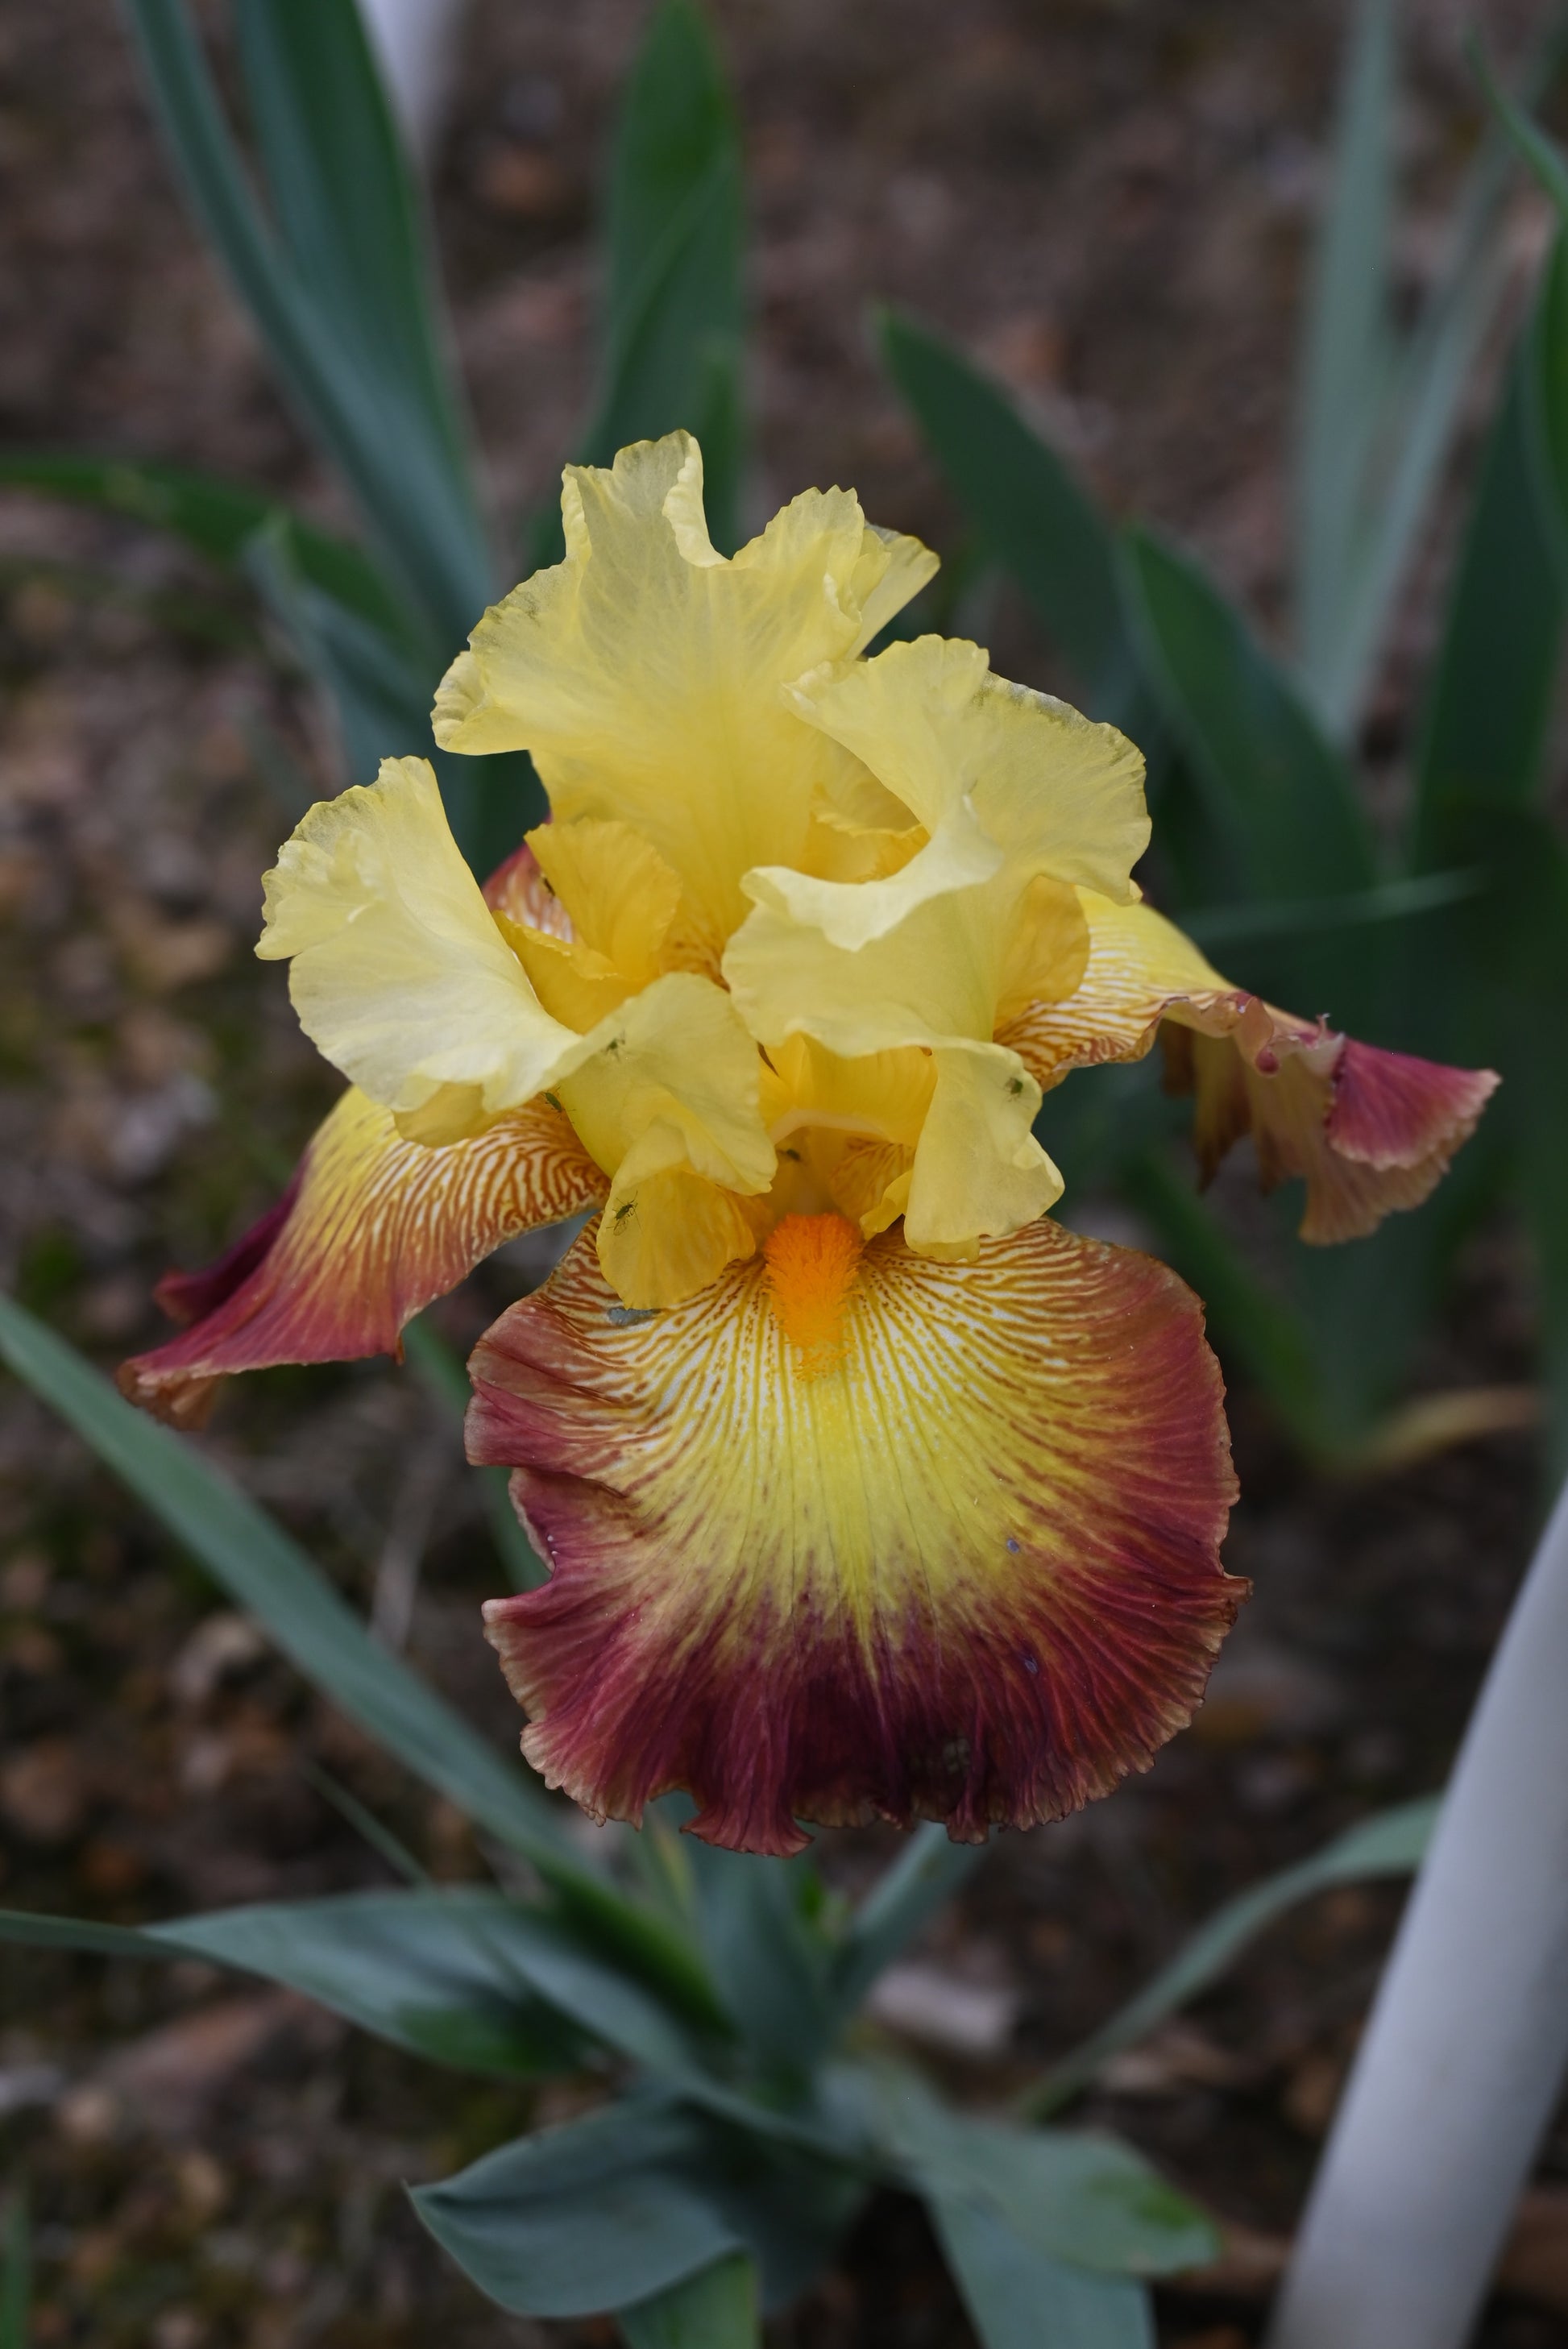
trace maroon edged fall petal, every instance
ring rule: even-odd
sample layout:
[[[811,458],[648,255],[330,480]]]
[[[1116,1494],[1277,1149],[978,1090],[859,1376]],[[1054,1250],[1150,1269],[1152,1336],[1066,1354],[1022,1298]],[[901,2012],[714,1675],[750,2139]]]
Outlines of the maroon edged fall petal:
[[[348,1360],[399,1349],[406,1322],[510,1238],[601,1203],[608,1186],[562,1114],[542,1100],[513,1112],[469,1141],[435,1149],[403,1139],[389,1114],[352,1088],[316,1131],[281,1199],[211,1265],[195,1272],[170,1272],[158,1284],[154,1298],[185,1334],[120,1366],[119,1384],[129,1399],[179,1426],[202,1423],[226,1375],[279,1364]],[[492,911],[561,936],[571,926],[525,842],[492,873],[482,892]]]
[[[783,1333],[763,1257],[731,1266],[709,1289],[658,1317],[629,1316],[604,1283],[587,1232],[544,1289],[510,1309],[475,1350],[469,1458],[512,1466],[516,1506],[552,1572],[543,1588],[488,1606],[487,1630],[529,1722],[521,1743],[531,1762],[593,1816],[637,1819],[648,1799],[683,1786],[698,1805],[691,1830],[717,1845],[778,1855],[802,1847],[798,1822],[944,1819],[954,1840],[1057,1817],[1106,1792],[1189,1720],[1246,1586],[1222,1574],[1218,1549],[1234,1492],[1218,1373],[1192,1294],[1164,1267],[1041,1222],[981,1248],[978,1263],[948,1267],[916,1257],[892,1233],[867,1246],[846,1305],[838,1359],[807,1364]]]
[[[351,1089],[317,1130],[280,1203],[206,1272],[168,1276],[156,1293],[171,1317],[191,1320],[181,1336],[122,1365],[119,1383],[129,1398],[179,1425],[201,1423],[224,1375],[278,1364],[346,1360],[398,1349],[403,1325],[507,1239],[601,1202],[607,1185],[561,1113],[542,1101],[510,1113],[470,1140],[436,1149],[403,1140],[387,1112]]]
[[[1367,1235],[1391,1210],[1417,1206],[1429,1195],[1475,1125],[1499,1080],[1494,1072],[1449,1067],[1366,1045],[1316,1020],[1303,1019],[1221,979],[1189,939],[1145,904],[1119,906],[1086,897],[1090,945],[1084,978],[1070,998],[1030,1005],[998,1031],[998,1040],[1015,1049],[1044,1091],[1078,1069],[1142,1057],[1161,1037],[1171,1090],[1195,1094],[1194,1143],[1205,1181],[1235,1141],[1251,1133],[1265,1189],[1289,1175],[1304,1180],[1307,1195],[1299,1236],[1310,1243],[1329,1244]]]
[[[1416,1207],[1431,1194],[1500,1081],[1493,1071],[1457,1069],[1368,1046],[1317,1023],[1299,1022],[1251,997],[1240,996],[1221,1004],[1174,1009],[1161,1030],[1170,1089],[1195,1096],[1193,1139],[1205,1183],[1234,1142],[1251,1133],[1264,1190],[1291,1176],[1305,1181],[1305,1205],[1298,1234],[1308,1244],[1329,1245],[1369,1235],[1392,1210]]]

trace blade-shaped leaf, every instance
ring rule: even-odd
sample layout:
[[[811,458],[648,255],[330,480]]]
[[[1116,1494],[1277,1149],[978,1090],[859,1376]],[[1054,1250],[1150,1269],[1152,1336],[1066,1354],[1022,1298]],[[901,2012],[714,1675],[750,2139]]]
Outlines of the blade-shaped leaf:
[[[469,466],[467,436],[431,261],[421,190],[389,107],[356,0],[235,0],[234,15],[246,90],[276,222],[295,276],[339,334],[359,345],[366,364],[386,371],[419,409],[431,439],[448,452],[453,499],[469,508],[469,525],[483,546]]]
[[[31,2292],[30,2231],[26,2197],[19,2189],[9,2196],[0,2239],[0,2349],[28,2349],[29,2316]]]
[[[454,494],[451,452],[428,429],[418,398],[336,331],[332,315],[306,289],[258,209],[183,0],[125,0],[159,116],[198,218],[254,318],[287,397],[345,477],[376,540],[385,548],[410,611],[424,615],[438,658],[456,648],[490,595],[489,555],[475,530],[473,502]]]
[[[106,1928],[86,1921],[0,1910],[0,1940],[146,1959],[195,1956],[295,1989],[368,2032],[426,2059],[471,2071],[519,2078],[582,2065],[590,2044],[559,2011],[541,2000],[506,1956],[506,1937],[517,1904],[503,1895],[467,1888],[451,1891],[379,1892],[236,1909],[139,1929]]]
[[[245,568],[304,666],[326,693],[337,719],[346,773],[350,782],[371,782],[382,760],[397,747],[413,753],[427,747],[434,685],[426,665],[359,615],[312,585],[306,577],[290,520],[274,513],[244,549]]]
[[[599,403],[580,450],[583,462],[608,464],[620,446],[686,427],[704,442],[706,507],[713,543],[727,553],[738,543],[744,436],[739,373],[745,323],[742,270],[745,233],[743,180],[738,120],[712,29],[697,0],[665,0],[654,12],[623,97],[611,170],[605,216],[606,274]],[[538,564],[559,560],[562,544],[558,515],[542,516],[532,551]]]
[[[564,1902],[574,1925],[659,1989],[679,2013],[711,2029],[728,2025],[692,1946],[663,1920],[624,1898],[573,1847],[553,1806],[531,1778],[493,1752],[435,1692],[374,1640],[310,1558],[199,1449],[131,1407],[70,1348],[11,1299],[0,1295],[0,1359],[68,1423],[241,1606],[254,1614],[305,1677],[420,1777],[526,1858]]]
[[[941,1824],[927,1822],[913,1830],[897,1859],[859,1907],[834,1961],[832,1991],[841,2011],[848,2013],[859,2006],[876,1979],[958,1889],[992,1847],[952,1842]]]
[[[1373,839],[1352,774],[1283,674],[1259,646],[1244,621],[1191,558],[1146,531],[1132,531],[1123,543],[1123,579],[1140,654],[1164,715],[1202,789],[1215,834],[1227,848],[1232,872],[1211,893],[1213,896],[1276,899],[1332,895],[1373,885],[1377,877]]]
[[[1552,820],[1537,808],[1491,811],[1485,821],[1497,886],[1488,904],[1477,957],[1498,1065],[1505,1079],[1497,1104],[1512,1143],[1520,1197],[1536,1256],[1545,1373],[1550,1401],[1547,1472],[1560,1475],[1568,1458],[1568,1201],[1563,1176],[1568,1159],[1568,1090],[1563,1083],[1562,1025],[1568,991],[1568,850]]]
[[[1349,735],[1363,702],[1395,600],[1451,446],[1474,366],[1507,294],[1509,275],[1500,246],[1514,160],[1506,132],[1499,129],[1487,138],[1466,182],[1452,228],[1449,257],[1395,362],[1374,428],[1361,438],[1360,521],[1357,548],[1323,664],[1305,680],[1325,725],[1339,740]],[[1535,96],[1549,88],[1561,65],[1568,25],[1550,22],[1522,79],[1526,92]]]
[[[1055,2258],[1024,2240],[987,2208],[954,2196],[933,2196],[927,2202],[934,2229],[984,2349],[1154,2349],[1156,2335],[1147,2287],[1133,2278],[1094,2273]]]
[[[761,2336],[756,2272],[745,2257],[724,2260],[634,2306],[617,2311],[619,2324],[630,2349],[760,2349]]]
[[[906,2066],[845,2066],[833,2077],[836,2095],[861,2103],[872,2144],[923,2198],[958,2199],[988,2209],[1026,2244],[1072,2265],[1109,2273],[1154,2275],[1200,2264],[1218,2255],[1216,2230],[1197,2206],[1170,2187],[1140,2153],[1102,2133],[1022,2127],[976,2117],[942,2103]]]
[[[1113,534],[1068,465],[1024,421],[1005,392],[935,335],[895,309],[877,316],[878,343],[889,374],[919,424],[930,452],[971,525],[1016,581],[1049,636],[1071,664],[1097,718],[1122,717],[1136,669],[1122,617]]]
[[[425,2225],[477,2284],[502,2307],[525,2315],[570,2316],[634,2306],[727,2258],[747,2253],[757,2265],[766,2307],[793,2298],[819,2271],[865,2190],[847,2174],[785,2156],[646,2089],[579,2120],[501,2147],[451,2179],[415,2190],[413,2199]]]
[[[1532,117],[1526,108],[1514,100],[1500,85],[1479,39],[1472,37],[1467,46],[1470,58],[1495,115],[1523,161],[1556,207],[1564,224],[1568,226],[1568,160],[1557,144]]]
[[[604,219],[607,356],[614,367],[649,287],[662,270],[671,228],[679,224],[696,189],[715,166],[738,163],[738,127],[711,24],[696,0],[664,0],[654,9],[622,97],[610,172]],[[733,298],[733,285],[714,288],[716,298]],[[725,323],[738,325],[738,313]]]
[[[1489,883],[1485,866],[1479,864],[1417,875],[1326,898],[1263,902],[1200,909],[1182,915],[1182,927],[1203,948],[1222,951],[1280,938],[1347,932],[1408,921],[1471,901],[1484,892]]]
[[[1250,1940],[1300,1900],[1337,1885],[1412,1873],[1420,1863],[1440,1806],[1436,1797],[1408,1803],[1364,1821],[1303,1862],[1270,1877],[1222,1906],[1139,1994],[1078,2048],[1053,2068],[1022,2102],[1026,2112],[1048,2114],[1077,2095],[1109,2057],[1135,2043],[1225,1971]]]
[[[589,1877],[542,1791],[490,1749],[448,1704],[374,1640],[310,1558],[216,1465],[190,1443],[133,1408],[75,1351],[8,1298],[0,1297],[0,1359],[76,1431],[241,1606],[255,1615],[308,1679],[421,1778],[560,1881]]]
[[[214,562],[239,566],[248,542],[286,511],[263,491],[184,468],[139,460],[65,453],[0,451],[0,483],[26,488],[103,509],[177,536]],[[287,523],[296,562],[304,576],[348,609],[394,636],[408,626],[397,601],[362,549],[291,514]]]
[[[1568,574],[1568,230],[1560,233],[1539,294],[1527,341],[1528,395],[1524,419],[1526,451],[1534,463],[1541,513],[1562,574]]]
[[[325,693],[336,714],[349,781],[370,782],[384,757],[411,753],[428,757],[435,770],[452,831],[476,874],[486,876],[514,851],[524,832],[548,811],[534,769],[525,751],[462,757],[438,750],[432,739],[430,713],[438,676],[420,652],[374,625],[308,578],[291,519],[278,514],[247,544],[246,568],[306,668]]]
[[[1542,422],[1568,391],[1568,277],[1561,247],[1550,270],[1532,329],[1521,343],[1485,451],[1453,583],[1418,741],[1412,824],[1412,862],[1425,871],[1486,847],[1474,819],[1480,808],[1521,804],[1534,795],[1541,782],[1568,607],[1568,585],[1548,518],[1555,475]]]
[[[309,1902],[270,1904],[175,1921],[151,1930],[150,1938],[184,1951],[286,1984],[372,2032],[429,2059],[472,2071],[519,2076],[580,2066],[587,2048],[582,2033],[532,1991],[507,1953],[520,1905],[500,1894],[466,1888],[460,1889],[363,1893]]]
[[[1297,630],[1303,666],[1309,681],[1325,678],[1336,664],[1341,619],[1358,549],[1363,466],[1394,356],[1388,305],[1396,53],[1393,0],[1358,0],[1342,80],[1330,196],[1321,226],[1305,316],[1295,457]]]
[[[840,2015],[828,1992],[829,1947],[809,1912],[813,1893],[820,1899],[820,1879],[806,1855],[788,1863],[696,1844],[685,1855],[693,1874],[702,1943],[714,1981],[748,2044],[761,2064],[779,2074],[802,2074],[810,2067],[835,2033]]]

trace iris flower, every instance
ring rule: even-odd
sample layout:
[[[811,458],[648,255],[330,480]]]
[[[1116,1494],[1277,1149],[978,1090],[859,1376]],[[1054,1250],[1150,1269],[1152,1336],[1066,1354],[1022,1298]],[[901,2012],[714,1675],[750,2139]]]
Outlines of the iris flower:
[[[799,1849],[800,1824],[939,1817],[956,1839],[1059,1816],[1109,1788],[1190,1718],[1245,1586],[1222,1572],[1219,1547],[1233,1491],[1219,1375],[1193,1296],[1166,1268],[1051,1220],[1063,1181],[1032,1131],[1044,1090],[1083,1065],[1139,1057],[1162,1030],[1195,1101],[1204,1164],[1250,1130],[1265,1178],[1305,1177],[1307,1239],[1347,1238],[1430,1191],[1496,1080],[1370,1050],[1234,988],[1142,900],[1130,874],[1149,840],[1140,752],[1119,731],[993,674],[977,646],[930,636],[865,649],[936,567],[921,544],[867,523],[852,493],[807,492],[730,560],[707,538],[698,446],[680,432],[564,476],[565,557],[486,613],[438,692],[435,737],[451,751],[531,750],[552,812],[481,892],[454,845],[429,765],[407,757],[305,815],[267,880],[262,957],[284,959],[303,1028],[350,1082],[275,1209],[207,1273],[171,1276],[159,1293],[187,1330],[123,1373],[138,1400],[189,1422],[229,1371],[397,1350],[401,1325],[505,1240],[596,1208],[548,1284],[505,1312],[473,1353],[469,1456],[502,1464],[550,1579],[485,1610],[536,1767],[595,1816],[634,1818],[663,1790],[688,1789],[699,1837],[761,1853]]]

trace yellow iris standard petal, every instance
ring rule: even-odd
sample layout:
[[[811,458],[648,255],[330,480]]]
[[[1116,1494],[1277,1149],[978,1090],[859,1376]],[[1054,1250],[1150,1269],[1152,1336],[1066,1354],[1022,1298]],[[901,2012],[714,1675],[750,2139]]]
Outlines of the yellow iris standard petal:
[[[292,958],[289,989],[303,1027],[321,1051],[368,1095],[395,1112],[432,1116],[421,1141],[452,1140],[542,1092],[578,1038],[544,1010],[451,837],[432,769],[421,759],[387,760],[375,786],[356,787],[309,811],[265,882],[265,927],[256,951],[264,959]]]
[[[540,874],[564,919],[550,933],[498,912],[503,935],[517,955],[543,1007],[564,1025],[583,1034],[672,965],[670,944],[681,901],[680,881],[650,843],[624,824],[586,819],[573,823],[542,825],[527,837]]]
[[[963,811],[1005,856],[1117,899],[1129,895],[1129,872],[1148,845],[1150,828],[1144,800],[1142,755],[1117,729],[1089,721],[1060,700],[992,675],[987,653],[970,642],[929,636],[891,647],[877,657],[802,678],[789,697],[800,712],[853,754],[931,833]]]
[[[1102,885],[1128,895],[1130,864],[1147,841],[1140,754],[1112,729],[1092,726],[1059,704],[993,678],[978,647],[927,638],[801,684],[792,695],[930,833],[896,872],[856,884],[770,866],[746,877],[755,910],[726,951],[724,974],[750,1026],[770,1049],[804,1034],[849,1062],[915,1046],[934,1056],[934,1092],[902,1198],[911,1246],[936,1256],[972,1255],[981,1237],[1007,1232],[1044,1212],[1061,1193],[1060,1176],[1028,1132],[1039,1090],[1016,1056],[992,1041],[999,1023],[1038,998],[1071,995],[1087,966],[1089,934],[1075,885],[1092,873]]]
[[[540,870],[569,917],[574,938],[603,957],[634,987],[645,985],[664,969],[662,956],[680,905],[680,879],[650,842],[624,823],[584,819],[541,825],[527,836]]]
[[[936,561],[914,542],[871,529],[851,492],[806,492],[728,561],[713,550],[703,518],[701,451],[687,433],[622,450],[612,469],[568,468],[562,493],[566,559],[526,582],[484,616],[442,687],[434,720],[438,740],[451,750],[530,749],[558,817],[624,821],[647,839],[680,876],[711,954],[746,914],[740,876],[755,864],[799,860],[815,797],[843,757],[782,700],[780,688],[811,667],[849,657],[934,572]]]
[[[799,1848],[799,1821],[944,1818],[958,1839],[1063,1815],[1141,1765],[1190,1715],[1245,1586],[1222,1576],[1217,1548],[1233,1493],[1218,1374],[1191,1293],[1150,1260],[1037,1223],[960,1268],[927,1262],[890,1236],[865,1245],[836,1215],[781,1224],[763,1257],[731,1268],[678,1311],[628,1327],[584,1237],[547,1288],[505,1315],[475,1352],[469,1456],[512,1466],[516,1501],[552,1571],[545,1588],[488,1609],[489,1631],[530,1722],[522,1742],[531,1762],[596,1816],[632,1817],[665,1787],[691,1790],[699,1837],[764,1853]]]
[[[545,1009],[508,936],[522,939],[535,961],[562,957],[560,978],[583,988],[596,976],[571,963],[576,942],[529,930],[488,905],[453,843],[428,763],[388,761],[376,788],[356,788],[310,812],[269,877],[263,955],[293,955],[292,992],[307,1033],[368,1095],[393,1112],[405,1139],[436,1147],[480,1131],[490,1119],[549,1091],[563,1104],[588,1154],[615,1181],[614,1207],[634,1198],[638,1172],[682,1173],[742,1195],[767,1189],[776,1160],[758,1110],[758,1055],[732,1003],[714,983],[693,973],[665,974],[634,994],[603,957],[612,1000],[584,1034]],[[594,838],[546,848],[606,937],[643,968],[654,957],[648,914],[670,907],[656,856],[604,825]],[[661,1255],[655,1223],[637,1283],[662,1304],[686,1294],[692,1251],[679,1233],[668,1233]],[[632,865],[637,885],[628,905],[604,877],[605,852]]]

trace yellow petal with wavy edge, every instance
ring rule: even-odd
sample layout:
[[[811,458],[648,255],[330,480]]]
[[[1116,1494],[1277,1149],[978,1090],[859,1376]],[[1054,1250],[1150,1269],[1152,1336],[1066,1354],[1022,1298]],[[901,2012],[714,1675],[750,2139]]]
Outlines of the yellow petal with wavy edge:
[[[1246,1588],[1222,1574],[1217,1549],[1233,1492],[1217,1369],[1203,1342],[1197,1300],[1163,1267],[1038,1222],[955,1268],[917,1257],[893,1237],[814,1254],[830,1294],[775,1299],[773,1261],[737,1264],[677,1311],[627,1327],[584,1236],[546,1288],[507,1313],[475,1350],[469,1457],[514,1468],[513,1495],[552,1573],[544,1588],[487,1609],[487,1630],[530,1721],[522,1742],[531,1762],[595,1816],[634,1818],[665,1788],[689,1788],[706,1840],[767,1853],[800,1848],[798,1821],[942,1818],[956,1839],[1062,1816],[1145,1764],[1199,1702],[1210,1662]],[[787,1268],[798,1289],[811,1251]]]
[[[497,920],[546,1011],[576,1032],[585,1033],[660,973],[675,966],[669,947],[681,900],[680,880],[647,842],[624,824],[584,820],[575,823],[542,825],[527,837],[539,874],[566,918],[548,934],[513,920],[498,909]]]
[[[787,697],[801,714],[853,754],[932,833],[967,806],[985,838],[1030,868],[1120,900],[1129,895],[1129,874],[1150,840],[1141,752],[1113,727],[1090,721],[1057,698],[992,675],[987,652],[968,641],[926,636],[891,647],[875,658],[801,678]]]
[[[1092,726],[1061,706],[992,678],[980,648],[928,637],[794,689],[795,705],[855,753],[930,831],[930,841],[888,878],[851,885],[770,866],[746,877],[756,909],[726,952],[725,974],[755,1031],[767,1042],[807,1031],[845,1055],[961,1037],[989,1042],[1001,1009],[1039,995],[1071,993],[1088,953],[1087,928],[1073,885],[1093,878],[1101,889],[1127,894],[1130,863],[1147,842],[1140,754],[1111,729]]]
[[[584,819],[541,825],[526,836],[541,872],[570,918],[573,937],[602,957],[636,988],[647,984],[666,967],[661,958],[680,904],[680,879],[648,840],[622,823]]]
[[[1415,1206],[1429,1196],[1499,1082],[1493,1071],[1457,1069],[1364,1045],[1316,1021],[1279,1010],[1220,977],[1191,940],[1146,905],[1117,905],[1085,892],[1091,949],[1082,983],[1066,1001],[1036,1003],[1002,1028],[998,1040],[1013,1047],[1043,1086],[1053,1086],[1075,1068],[1142,1056],[1161,1033],[1175,1089],[1195,1092],[1194,1139],[1205,1180],[1235,1141],[1251,1132],[1264,1188],[1289,1175],[1304,1179],[1307,1197],[1299,1236],[1310,1243],[1329,1244],[1369,1234],[1390,1210]]]
[[[748,1203],[730,1190],[695,1173],[686,1160],[681,1133],[674,1127],[654,1127],[645,1133],[624,1160],[597,1233],[597,1254],[605,1278],[626,1308],[658,1310],[680,1304],[711,1284],[730,1262],[753,1254],[759,1223],[746,1213]]]
[[[776,1168],[775,1152],[759,1112],[761,1067],[755,1047],[727,998],[709,982],[693,974],[671,974],[655,981],[600,1030],[601,1050],[557,1087],[557,1093],[589,1155],[614,1178],[600,1238],[605,1271],[629,1306],[648,1307],[676,1303],[752,1245],[751,1226],[728,1195],[757,1195],[768,1191]],[[703,1200],[700,1232],[684,1228],[682,1217]],[[693,1182],[715,1191],[712,1201]]]
[[[731,1002],[716,985],[692,973],[659,977],[580,1035],[545,1011],[500,927],[511,916],[490,910],[451,841],[431,771],[423,761],[387,761],[377,788],[357,788],[310,812],[268,880],[268,926],[259,952],[295,957],[291,987],[306,1031],[368,1094],[393,1111],[406,1139],[436,1146],[480,1131],[490,1117],[550,1090],[563,1104],[588,1154],[612,1177],[650,1129],[676,1138],[659,1143],[661,1167],[684,1164],[705,1179],[742,1194],[767,1188],[775,1154],[759,1116],[758,1053]],[[537,933],[539,953],[559,953],[566,943]]]
[[[1030,1131],[1040,1104],[1040,1091],[1016,1054],[995,1044],[939,1044],[934,1051],[937,1075],[932,1104],[914,1153],[904,1214],[905,1240],[917,1252],[953,1262],[975,1258],[981,1237],[1004,1236],[1044,1215],[1063,1194],[1062,1175]]]
[[[923,548],[871,529],[851,492],[804,492],[729,561],[712,549],[703,515],[701,451],[686,432],[623,450],[610,470],[568,467],[562,489],[565,561],[526,582],[484,616],[440,689],[434,720],[437,740],[453,750],[528,747],[559,817],[625,821],[649,840],[680,876],[713,954],[746,913],[739,878],[754,864],[799,859],[815,792],[843,758],[781,700],[780,686],[822,662],[850,657],[936,567]]]
[[[385,761],[375,786],[356,786],[308,812],[265,879],[265,926],[255,952],[266,959],[292,958],[289,989],[302,1025],[325,1056],[373,1099],[398,1113],[425,1114],[428,1122],[412,1139],[450,1141],[544,1091],[579,1039],[544,1010],[451,837],[432,769],[421,759]]]
[[[579,1035],[588,1032],[635,992],[634,986],[607,958],[573,939],[526,928],[500,916],[501,932],[516,955],[546,1012]]]
[[[934,1091],[935,1071],[931,1052],[918,1047],[846,1060],[806,1035],[796,1035],[771,1049],[762,1079],[762,1111],[772,1138],[780,1146],[809,1128],[873,1136],[913,1145],[918,1139]]]
[[[748,1024],[770,1050],[793,1035],[809,1035],[848,1061],[919,1045],[936,1055],[936,1091],[911,1165],[884,1172],[901,1186],[910,1245],[935,1256],[972,1255],[981,1237],[1004,1233],[1044,1212],[1061,1195],[1060,1176],[1028,1132],[1039,1091],[1016,1056],[992,1044],[998,1024],[1036,999],[1070,995],[1082,980],[1089,934],[1075,883],[1090,871],[1125,895],[1131,887],[1127,865],[1147,841],[1140,754],[1111,729],[1092,726],[1058,704],[994,679],[980,648],[926,637],[844,671],[804,681],[791,696],[929,828],[930,839],[894,874],[852,885],[771,866],[746,876],[755,910],[727,949],[723,971]],[[884,1202],[863,1203],[860,1219],[881,1223]]]
[[[808,1037],[798,1035],[773,1048],[762,1072],[762,1115],[779,1152],[779,1167],[769,1202],[770,1215],[813,1214],[832,1208],[857,1224],[866,1237],[886,1228],[905,1209],[914,1151],[935,1089],[936,1069],[934,1054],[919,1047],[846,1061]]]

